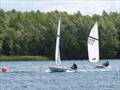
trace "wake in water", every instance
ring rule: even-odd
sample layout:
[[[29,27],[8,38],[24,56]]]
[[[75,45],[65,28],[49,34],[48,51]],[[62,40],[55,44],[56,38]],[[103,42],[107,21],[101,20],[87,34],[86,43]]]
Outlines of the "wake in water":
[[[120,71],[120,69],[114,69],[110,67],[106,68],[98,68],[84,69],[79,69],[75,71],[76,70],[67,70],[65,71],[71,73],[78,72],[104,72],[108,71],[106,72],[115,71]],[[48,73],[54,73],[52,72],[48,69],[49,70],[41,71],[43,70],[38,71],[40,70],[36,71],[32,70],[34,71],[28,71],[24,70],[20,71],[14,71],[0,72],[1,73],[41,73],[39,72],[45,73],[43,72]],[[63,73],[65,73],[64,71]]]
[[[70,73],[77,72],[101,72],[99,71],[104,72],[109,71],[107,72],[114,71],[120,71],[119,69],[113,69],[110,67],[106,68],[99,68],[87,69],[79,69],[75,71],[73,70],[66,70],[66,72],[72,72]],[[51,73],[51,71],[49,70],[47,70],[44,72]],[[65,72],[64,71],[64,73],[65,73]]]
[[[1,73],[36,73],[36,71],[8,71],[6,72],[0,72]]]

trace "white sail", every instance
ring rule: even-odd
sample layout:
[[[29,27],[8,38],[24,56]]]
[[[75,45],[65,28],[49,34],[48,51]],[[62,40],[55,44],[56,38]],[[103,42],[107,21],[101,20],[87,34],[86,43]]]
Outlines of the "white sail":
[[[60,65],[61,64],[60,53],[59,45],[60,43],[60,27],[61,19],[60,17],[58,24],[57,37],[56,42],[56,46],[55,57],[56,65]]]
[[[92,62],[98,62],[99,60],[99,41],[98,30],[98,26],[97,22],[96,22],[93,27],[91,31],[90,32],[88,39],[88,53],[89,61]]]

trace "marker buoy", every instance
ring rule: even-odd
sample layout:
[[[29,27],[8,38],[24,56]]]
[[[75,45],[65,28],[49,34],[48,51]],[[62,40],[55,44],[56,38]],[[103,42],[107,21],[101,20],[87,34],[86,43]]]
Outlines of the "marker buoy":
[[[7,67],[3,66],[5,67],[2,67],[2,72],[6,72],[7,71]]]

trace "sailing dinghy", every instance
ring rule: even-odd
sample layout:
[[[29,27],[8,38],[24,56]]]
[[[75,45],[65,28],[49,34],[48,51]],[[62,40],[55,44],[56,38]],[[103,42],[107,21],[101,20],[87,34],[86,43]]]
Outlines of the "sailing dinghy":
[[[61,68],[61,64],[60,51],[60,47],[59,49],[60,41],[60,30],[61,18],[60,18],[58,23],[58,27],[57,36],[56,43],[55,56],[56,66],[52,67],[49,67],[49,70],[52,72],[64,72],[68,69],[66,69],[62,67]]]
[[[88,39],[88,53],[89,61],[93,63],[97,63],[99,60],[99,41],[98,28],[98,23],[96,22],[93,27],[91,31],[90,32]],[[105,68],[108,66],[100,65],[96,65],[96,68]]]

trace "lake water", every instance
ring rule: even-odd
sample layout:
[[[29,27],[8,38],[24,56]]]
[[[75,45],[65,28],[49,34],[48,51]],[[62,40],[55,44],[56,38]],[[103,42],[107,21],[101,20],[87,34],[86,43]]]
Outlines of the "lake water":
[[[79,70],[78,72],[68,72],[56,73],[52,73],[48,72],[48,68],[49,66],[53,66],[55,64],[54,61],[30,61],[22,62],[24,61],[18,62],[0,62],[0,68],[3,66],[7,66],[8,68],[8,72],[4,73],[0,72],[0,90],[120,90],[120,60],[113,60],[109,61],[111,66],[111,68],[109,69],[95,69],[93,64],[92,64],[86,60],[87,61],[76,61],[72,60],[74,61],[64,61],[62,62],[63,66],[68,67],[69,67],[75,62],[77,63]],[[100,61],[100,63],[106,62],[104,61]]]

